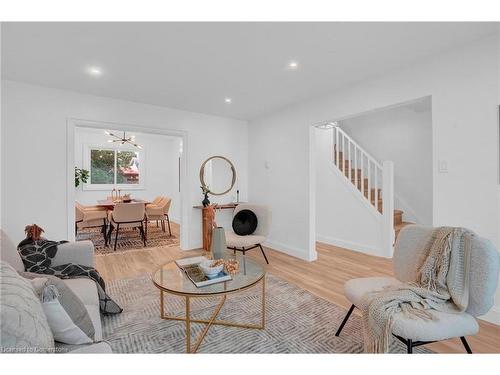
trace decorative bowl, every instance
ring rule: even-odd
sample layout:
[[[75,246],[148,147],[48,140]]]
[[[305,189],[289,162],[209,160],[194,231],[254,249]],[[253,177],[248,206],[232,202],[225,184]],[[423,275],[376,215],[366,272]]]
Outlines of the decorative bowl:
[[[199,266],[203,273],[208,277],[214,277],[220,273],[223,269],[224,268],[224,264],[223,263],[215,266],[213,266],[214,261],[212,260],[205,260],[199,264]]]

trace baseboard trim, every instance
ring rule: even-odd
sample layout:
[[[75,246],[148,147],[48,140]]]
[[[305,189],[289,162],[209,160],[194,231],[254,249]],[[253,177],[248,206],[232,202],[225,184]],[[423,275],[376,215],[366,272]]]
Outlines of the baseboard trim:
[[[480,319],[488,322],[493,324],[500,325],[500,306],[494,306],[488,313],[478,318]]]
[[[339,247],[358,252],[370,255],[388,258],[387,256],[381,255],[382,251],[375,247],[368,245],[360,243],[349,241],[344,240],[328,236],[317,234],[315,239],[319,242]]]
[[[308,261],[313,261],[317,259],[317,254],[315,250],[311,258],[306,250],[303,249],[289,246],[285,244],[279,242],[273,241],[266,241],[263,245],[273,250],[278,251],[297,258]]]

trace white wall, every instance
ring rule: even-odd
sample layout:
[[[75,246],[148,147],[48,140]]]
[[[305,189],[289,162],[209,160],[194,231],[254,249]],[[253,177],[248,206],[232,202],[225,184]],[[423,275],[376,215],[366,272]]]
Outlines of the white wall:
[[[199,180],[199,167],[206,158],[213,155],[223,155],[232,160],[238,173],[238,183],[243,201],[247,196],[247,163],[248,153],[247,124],[243,121],[130,102],[25,84],[11,81],[2,81],[3,88],[2,105],[2,146],[6,159],[3,171],[5,203],[2,207],[2,226],[14,242],[22,240],[24,225],[35,222],[46,229],[46,237],[54,239],[65,239],[68,234],[67,211],[67,155],[66,147],[67,119],[73,118],[132,125],[136,127],[170,129],[186,131],[189,143],[185,146],[183,155],[187,162],[187,177],[186,181],[189,231],[185,248],[201,248],[201,211],[190,207],[200,204],[202,199]]]
[[[340,121],[341,128],[377,160],[381,162],[388,160],[394,162],[394,173],[395,207],[404,211],[403,220],[432,226],[432,177],[433,173],[432,152],[432,118],[430,100],[425,101],[378,111]],[[317,197],[320,201],[323,197]]]
[[[309,149],[311,124],[331,119],[345,118],[360,113],[432,95],[433,147],[433,225],[454,225],[467,227],[490,239],[499,247],[499,212],[497,178],[498,162],[497,154],[498,142],[498,81],[499,68],[498,41],[495,35],[466,46],[443,53],[396,72],[339,90],[332,94],[290,107],[249,123],[249,147],[252,153],[249,166],[250,200],[269,204],[274,212],[270,243],[279,244],[284,251],[291,249],[304,258],[308,257],[315,233],[315,227],[310,225],[309,213],[314,213],[315,207],[310,204],[311,185],[309,180],[310,158]],[[448,165],[448,174],[437,174],[438,160],[445,160]]]
[[[157,196],[167,196],[171,198],[170,219],[179,223],[180,213],[179,172],[180,138],[142,133],[127,133],[127,136],[134,134],[136,138],[136,142],[144,148],[139,151],[143,154],[141,177],[144,181],[140,189],[122,189],[120,193],[125,194],[129,193],[132,197],[147,200],[152,200]],[[109,147],[109,136],[105,135],[102,129],[98,129],[77,127],[75,131],[75,165],[80,168],[88,168],[84,159],[89,146],[96,146]],[[76,190],[75,196],[76,200],[85,205],[95,205],[97,200],[104,199],[109,196],[114,185],[110,185],[105,190],[89,190],[80,185]]]

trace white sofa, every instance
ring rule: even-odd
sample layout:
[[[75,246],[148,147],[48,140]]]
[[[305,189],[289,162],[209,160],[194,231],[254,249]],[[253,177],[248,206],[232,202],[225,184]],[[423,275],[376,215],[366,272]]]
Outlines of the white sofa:
[[[81,278],[77,279],[65,279],[64,281],[69,287],[81,300],[85,306],[93,323],[95,331],[95,343],[89,345],[71,346],[71,353],[112,353],[111,347],[106,342],[102,342],[102,328],[97,288],[93,280]],[[52,263],[54,266],[69,263],[79,264],[94,267],[94,248],[91,241],[80,241],[82,242],[67,243],[59,246],[57,254]],[[13,268],[19,272],[24,271],[24,266],[15,246],[9,238],[0,229],[1,243],[0,259],[10,264]],[[56,342],[56,347],[60,345]]]

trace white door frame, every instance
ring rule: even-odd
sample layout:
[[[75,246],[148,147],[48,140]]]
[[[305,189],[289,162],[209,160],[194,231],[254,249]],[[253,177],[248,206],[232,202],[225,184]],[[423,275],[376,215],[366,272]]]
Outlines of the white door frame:
[[[67,121],[67,189],[67,238],[71,241],[75,241],[75,234],[74,230],[75,222],[75,195],[74,178],[75,156],[75,127],[109,130],[116,130],[172,136],[178,137],[182,139],[182,145],[180,180],[180,249],[189,249],[188,236],[189,214],[187,202],[189,202],[186,188],[187,176],[188,134],[186,131],[158,128],[153,128],[136,125],[90,120],[72,118],[68,118]]]

